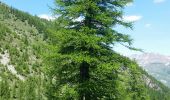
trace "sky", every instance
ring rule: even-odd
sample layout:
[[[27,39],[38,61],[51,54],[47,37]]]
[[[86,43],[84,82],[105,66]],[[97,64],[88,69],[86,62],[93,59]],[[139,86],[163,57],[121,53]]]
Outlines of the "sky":
[[[134,2],[130,4],[127,5],[124,10],[124,20],[132,22],[134,22],[133,27],[134,25],[133,30],[127,29],[122,27],[118,27],[117,30],[126,34],[129,34],[134,41],[133,42],[133,46],[140,49],[143,49],[144,52],[153,53],[157,53],[165,55],[170,55],[170,0],[134,0]],[[51,14],[52,16],[52,10],[51,12],[50,7],[54,7],[54,0],[0,0],[8,5],[18,9],[29,13],[33,15],[37,15],[43,18],[45,18],[52,19]],[[120,53],[124,55],[138,54],[141,52],[136,52],[129,50],[126,48],[119,45],[115,45],[113,49]]]

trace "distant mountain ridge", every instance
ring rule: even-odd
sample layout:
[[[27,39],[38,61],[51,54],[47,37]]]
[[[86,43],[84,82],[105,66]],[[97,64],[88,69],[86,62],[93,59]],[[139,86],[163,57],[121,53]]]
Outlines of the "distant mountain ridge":
[[[170,62],[170,56],[160,55],[162,54],[150,53],[145,53],[141,55],[134,54],[136,55],[131,55],[130,57],[131,59],[135,59],[140,65],[144,66],[148,64],[155,63],[160,63],[169,64]]]
[[[136,61],[137,61],[137,63],[151,75],[166,85],[170,87],[170,56],[160,55],[162,54],[148,53],[143,53],[145,54],[137,55],[131,55],[130,58]]]

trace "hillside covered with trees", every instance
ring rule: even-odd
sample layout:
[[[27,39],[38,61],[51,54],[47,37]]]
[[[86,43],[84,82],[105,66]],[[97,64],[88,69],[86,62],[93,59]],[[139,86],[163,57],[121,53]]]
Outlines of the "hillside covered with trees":
[[[128,28],[132,28],[132,23],[129,23],[122,21],[123,9],[126,4],[132,2],[131,0],[55,0],[56,8],[54,9],[54,13],[60,16],[53,21],[49,21],[29,14],[8,6],[0,1],[0,100],[168,100],[170,97],[170,89],[165,86],[156,80],[139,67],[136,62],[115,52],[112,47],[117,43],[121,43],[128,48],[134,50],[139,50],[131,46],[132,40],[128,35],[121,33],[117,30],[111,29],[116,25],[121,25]],[[76,20],[80,18],[82,20]]]

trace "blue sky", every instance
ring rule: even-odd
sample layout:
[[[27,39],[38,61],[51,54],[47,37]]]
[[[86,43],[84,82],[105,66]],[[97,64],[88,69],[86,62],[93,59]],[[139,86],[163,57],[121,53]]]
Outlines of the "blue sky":
[[[125,14],[124,19],[128,21],[134,21],[134,29],[132,30],[127,29],[123,28],[118,28],[119,31],[128,34],[130,34],[134,41],[133,43],[134,47],[140,48],[144,50],[145,52],[149,52],[158,53],[166,55],[170,55],[170,6],[170,0],[134,0],[133,4],[129,4],[124,10]],[[53,4],[54,0],[0,0],[7,4],[23,11],[28,12],[33,15],[38,15],[45,18],[50,18],[51,12],[49,6],[53,7],[54,5]],[[113,48],[122,54],[127,55],[133,54],[136,53],[140,53],[138,52],[134,52],[127,49],[121,46],[117,45]]]
[[[1,1],[5,3],[10,6],[14,7],[23,11],[28,12],[31,14],[35,15],[36,13],[36,15],[47,14],[49,15],[51,12],[50,7],[54,6],[54,0],[0,0]]]

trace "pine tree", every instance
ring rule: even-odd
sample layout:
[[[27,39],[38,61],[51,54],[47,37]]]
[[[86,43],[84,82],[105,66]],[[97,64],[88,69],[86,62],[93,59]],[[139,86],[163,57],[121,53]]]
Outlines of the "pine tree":
[[[112,48],[116,43],[120,43],[131,49],[131,40],[129,36],[113,29],[117,25],[121,25],[125,27],[132,28],[131,23],[124,22],[122,19],[123,13],[123,9],[126,5],[128,3],[132,2],[132,0],[55,0],[56,7],[54,11],[59,16],[56,20],[56,32],[51,32],[56,34],[52,34],[52,44],[56,46],[52,48],[56,54],[49,54],[50,61],[48,63],[49,65],[47,69],[51,80],[49,80],[52,85],[49,91],[52,92],[48,93],[49,99],[74,100],[123,100],[129,96],[125,88],[122,88],[123,85],[119,78],[119,71],[121,67],[124,62],[121,61],[120,55],[115,53]],[[140,95],[138,95],[138,96],[140,100]]]

